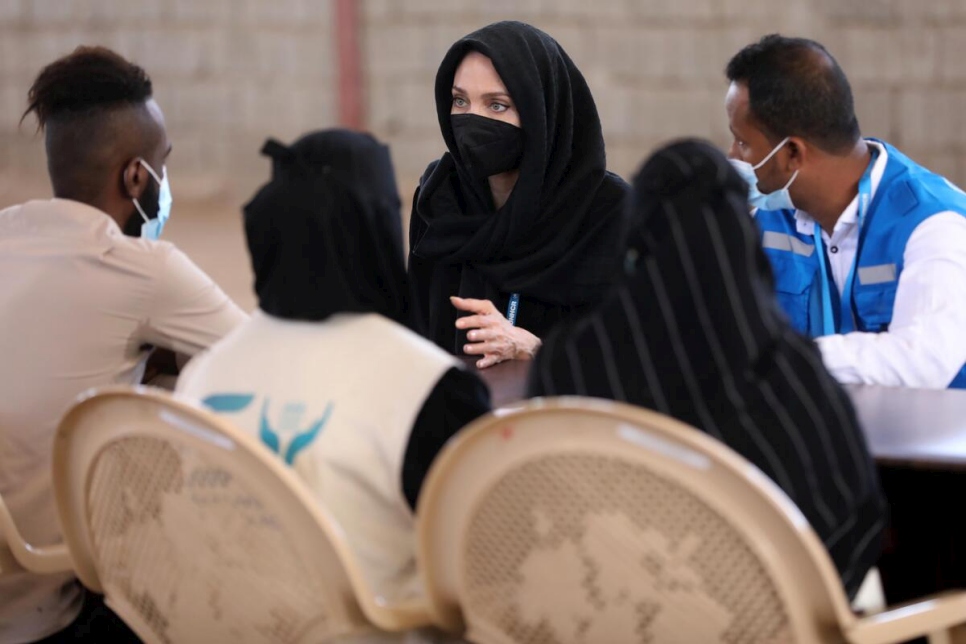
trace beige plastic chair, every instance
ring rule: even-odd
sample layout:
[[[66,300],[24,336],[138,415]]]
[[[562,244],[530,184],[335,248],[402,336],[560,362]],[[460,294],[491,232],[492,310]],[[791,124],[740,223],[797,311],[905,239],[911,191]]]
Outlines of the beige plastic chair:
[[[623,404],[584,398],[538,399],[477,420],[443,451],[431,471],[419,500],[419,559],[437,625],[481,644],[567,643],[809,643],[850,642],[858,644],[902,642],[923,634],[943,643],[952,627],[966,621],[966,592],[949,593],[859,619],[853,615],[831,558],[799,510],[769,478],[728,448],[692,427],[656,413]]]
[[[64,535],[83,585],[104,595],[109,606],[148,643],[183,643],[322,642],[345,637],[355,641],[384,641],[370,623],[387,630],[405,630],[429,622],[423,607],[391,607],[377,601],[366,587],[338,526],[328,517],[295,474],[255,440],[209,412],[155,389],[110,388],[95,392],[75,405],[62,420],[55,443],[53,478]]]
[[[0,497],[0,576],[26,570],[39,574],[47,574],[71,571],[73,566],[67,546],[62,544],[40,548],[26,542],[20,533],[11,514],[2,497]]]

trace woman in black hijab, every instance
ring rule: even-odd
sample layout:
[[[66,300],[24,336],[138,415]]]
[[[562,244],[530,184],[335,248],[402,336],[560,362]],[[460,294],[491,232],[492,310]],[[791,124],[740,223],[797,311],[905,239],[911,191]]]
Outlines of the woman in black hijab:
[[[310,133],[289,146],[270,140],[262,150],[273,159],[272,178],[245,207],[244,218],[260,310],[236,331],[191,362],[179,380],[177,390],[230,417],[236,426],[256,437],[295,469],[344,529],[374,592],[390,596],[406,595],[418,585],[414,556],[413,514],[424,477],[440,448],[465,424],[489,410],[489,396],[484,384],[459,361],[409,329],[408,284],[404,267],[398,194],[388,149],[369,135],[340,130]]]
[[[688,141],[672,144],[654,155],[635,178],[631,230],[625,264],[626,276],[595,313],[558,328],[545,342],[531,372],[531,396],[580,395],[613,399],[657,410],[703,430],[740,453],[773,479],[800,508],[829,550],[850,596],[855,594],[882,547],[886,513],[876,471],[847,394],[827,372],[813,343],[793,330],[777,305],[770,268],[746,208],[746,184],[719,151],[702,142]]]
[[[628,187],[619,177],[606,171],[604,144],[597,110],[585,80],[559,44],[542,31],[520,22],[500,22],[476,31],[454,44],[446,55],[436,77],[435,97],[440,128],[449,151],[427,168],[416,193],[411,221],[409,273],[415,295],[414,314],[427,336],[449,352],[479,356],[479,368],[505,360],[530,358],[551,326],[569,314],[595,304],[616,276],[624,231],[623,203]]]

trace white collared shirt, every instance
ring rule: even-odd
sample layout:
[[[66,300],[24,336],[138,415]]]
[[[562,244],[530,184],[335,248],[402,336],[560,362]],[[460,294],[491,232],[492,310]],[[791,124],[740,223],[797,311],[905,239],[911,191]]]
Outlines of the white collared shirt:
[[[127,237],[109,215],[76,201],[56,200],[30,202],[0,211],[0,467],[0,491],[25,539],[37,545],[50,545],[61,539],[50,479],[52,440],[61,415],[81,393],[92,387],[140,382],[149,352],[142,347],[152,345],[190,355],[205,349],[246,319],[246,315],[200,269],[170,243]],[[80,597],[69,574],[43,576],[15,573],[0,577],[0,643],[35,641],[64,627],[78,614]]]
[[[886,333],[855,332],[821,337],[816,340],[828,369],[840,382],[849,383],[928,388],[946,388],[966,362],[966,217],[954,212],[941,212],[930,217],[917,226],[908,240],[903,257],[904,267],[898,282],[891,323]],[[841,215],[831,235],[822,231],[824,247],[830,263],[833,279],[841,294],[856,255],[859,233],[857,222],[858,196]],[[871,176],[873,197],[883,176],[888,160],[887,150],[876,142],[868,141],[880,150]],[[797,232],[809,236],[813,234],[815,222],[806,212],[796,211]]]

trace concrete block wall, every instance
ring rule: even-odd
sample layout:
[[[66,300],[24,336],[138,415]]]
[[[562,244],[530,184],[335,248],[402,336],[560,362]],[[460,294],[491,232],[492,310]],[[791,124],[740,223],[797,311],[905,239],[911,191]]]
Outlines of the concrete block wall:
[[[852,83],[863,132],[891,140],[923,163],[966,185],[966,3],[961,0],[791,0],[782,3],[771,0],[519,0],[483,3],[436,0],[371,2],[367,2],[365,38],[372,130],[392,142],[402,186],[412,187],[427,162],[443,150],[432,104],[432,82],[438,63],[453,40],[494,19],[517,19],[531,22],[556,37],[581,69],[595,95],[605,133],[610,169],[629,177],[652,150],[667,140],[686,135],[706,137],[724,148],[730,141],[722,103],[728,85],[722,72],[729,58],[743,46],[771,32],[810,37],[824,43],[844,67]]]
[[[960,0],[531,0],[359,0],[367,127],[391,145],[405,205],[425,165],[444,151],[436,120],[432,89],[436,69],[447,48],[462,35],[497,19],[530,21],[558,39],[584,73],[594,93],[603,122],[611,169],[628,177],[655,146],[680,135],[702,136],[726,147],[729,139],[723,107],[725,63],[740,47],[769,32],[803,35],[823,41],[840,61],[852,81],[863,131],[892,140],[916,159],[966,185],[966,2]],[[176,150],[171,162],[172,184],[178,201],[219,200],[237,207],[267,175],[267,162],[256,154],[266,135],[289,140],[310,129],[337,124],[336,63],[332,0],[0,0],[0,206],[47,190],[42,141],[33,135],[33,122],[17,126],[30,82],[43,65],[82,43],[103,43],[142,64],[154,78],[157,98],[165,111]]]
[[[18,126],[31,82],[43,66],[83,44],[104,44],[144,67],[152,78],[156,97],[165,114],[174,150],[168,165],[176,201],[180,203],[204,201],[241,203],[267,176],[269,164],[257,151],[270,134],[288,142],[306,130],[334,125],[337,117],[335,47],[331,32],[331,3],[327,0],[0,0],[0,206],[31,196],[48,195],[42,136],[36,136],[33,117]]]

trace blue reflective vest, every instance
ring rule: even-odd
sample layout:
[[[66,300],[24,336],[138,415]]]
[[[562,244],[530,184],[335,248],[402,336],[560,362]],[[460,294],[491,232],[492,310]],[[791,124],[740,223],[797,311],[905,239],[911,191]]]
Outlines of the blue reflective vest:
[[[860,236],[852,295],[853,312],[857,331],[886,332],[891,321],[898,280],[902,272],[905,247],[915,228],[927,218],[940,212],[953,211],[966,217],[966,194],[944,178],[918,165],[889,144],[871,138],[885,148],[889,159],[868,211]],[[816,250],[812,236],[797,232],[795,210],[757,211],[756,218],[762,236],[761,241],[775,274],[778,300],[795,328],[811,336],[818,323],[814,289],[821,289],[819,263],[826,260]],[[966,364],[949,386],[953,388],[966,388]]]

